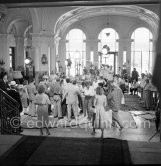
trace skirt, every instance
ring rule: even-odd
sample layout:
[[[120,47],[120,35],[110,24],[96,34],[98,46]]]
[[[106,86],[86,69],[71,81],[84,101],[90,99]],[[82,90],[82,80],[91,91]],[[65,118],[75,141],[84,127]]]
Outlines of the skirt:
[[[49,127],[49,123],[48,112],[48,105],[41,105],[43,106],[39,105],[37,108],[37,121],[38,119],[37,123],[37,127],[40,128],[45,127]]]
[[[94,125],[96,129],[100,129],[109,128],[111,125],[111,121],[110,123],[109,119],[112,119],[112,115],[111,113],[110,117],[107,117],[106,111],[105,110],[103,106],[96,106],[96,114],[95,121]],[[109,112],[108,110],[107,112]]]

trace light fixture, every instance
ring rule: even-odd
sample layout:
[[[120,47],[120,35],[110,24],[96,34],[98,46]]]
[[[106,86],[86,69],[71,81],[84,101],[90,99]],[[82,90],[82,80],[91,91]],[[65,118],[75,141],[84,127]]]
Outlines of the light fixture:
[[[31,58],[26,58],[24,61],[26,65],[29,65],[31,62]]]
[[[106,45],[104,45],[102,49],[102,54],[107,55],[110,50],[110,48]]]

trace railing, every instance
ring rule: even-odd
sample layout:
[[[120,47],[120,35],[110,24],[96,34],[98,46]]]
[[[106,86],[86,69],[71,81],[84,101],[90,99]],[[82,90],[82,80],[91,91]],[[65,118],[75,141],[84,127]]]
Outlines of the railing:
[[[16,135],[20,133],[20,118],[19,107],[19,103],[10,96],[5,92],[1,89],[0,90],[0,134],[3,135]]]

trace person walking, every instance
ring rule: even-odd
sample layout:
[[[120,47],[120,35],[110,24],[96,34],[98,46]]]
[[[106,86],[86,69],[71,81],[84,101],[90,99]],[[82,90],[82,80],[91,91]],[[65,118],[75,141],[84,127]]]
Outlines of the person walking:
[[[122,121],[118,115],[118,111],[119,111],[121,107],[121,103],[123,95],[122,90],[113,84],[111,84],[111,88],[110,92],[107,97],[107,98],[109,102],[109,106],[111,110],[112,108],[112,119],[118,123],[120,127],[120,131],[124,128],[123,125]]]
[[[38,93],[35,97],[34,102],[35,105],[38,105],[37,110],[37,118],[38,122],[37,124],[40,129],[40,135],[43,135],[43,127],[47,128],[46,129],[46,134],[49,135],[50,135],[49,128],[48,130],[49,125],[48,110],[48,105],[51,104],[51,103],[47,94],[45,94],[45,89],[43,85],[39,85],[38,89]]]
[[[103,89],[101,87],[97,87],[96,90],[96,94],[94,100],[94,106],[96,111],[94,117],[92,117],[96,120],[94,120],[93,129],[92,135],[96,134],[95,133],[95,129],[101,129],[102,133],[101,134],[101,138],[103,138],[104,133],[104,129],[107,128],[106,110],[107,100],[106,96],[103,93]]]

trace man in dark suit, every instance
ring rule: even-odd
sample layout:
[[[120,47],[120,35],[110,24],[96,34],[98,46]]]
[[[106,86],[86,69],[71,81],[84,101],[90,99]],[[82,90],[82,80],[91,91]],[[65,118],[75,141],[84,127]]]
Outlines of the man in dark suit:
[[[11,89],[7,91],[8,95],[10,96],[19,103],[20,107],[19,108],[19,112],[22,112],[23,108],[22,109],[22,104],[19,92],[16,90],[16,85],[17,85],[15,81],[11,81],[10,88]]]
[[[132,72],[132,82],[133,84],[133,80],[137,80],[135,81],[138,82],[138,79],[139,75],[137,71],[136,72],[136,68],[134,68],[134,70]]]
[[[5,91],[9,90],[10,86],[9,88],[8,81],[8,77],[6,72],[4,73],[2,73],[0,81],[0,87],[3,91],[7,92]]]

